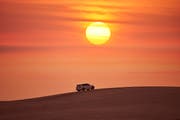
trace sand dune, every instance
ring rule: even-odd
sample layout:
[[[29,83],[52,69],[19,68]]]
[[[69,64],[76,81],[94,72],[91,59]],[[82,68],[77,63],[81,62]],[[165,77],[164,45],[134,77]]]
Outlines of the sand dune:
[[[0,102],[0,120],[180,120],[180,88],[176,87],[134,87],[130,88],[121,88],[101,89],[89,92],[70,93],[64,94],[31,99],[15,101],[4,102]]]

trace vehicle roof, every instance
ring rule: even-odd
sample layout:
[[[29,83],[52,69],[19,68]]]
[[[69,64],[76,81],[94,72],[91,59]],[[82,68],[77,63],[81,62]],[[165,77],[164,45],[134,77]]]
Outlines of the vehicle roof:
[[[76,84],[79,85],[91,85],[88,83],[84,83],[82,84]]]

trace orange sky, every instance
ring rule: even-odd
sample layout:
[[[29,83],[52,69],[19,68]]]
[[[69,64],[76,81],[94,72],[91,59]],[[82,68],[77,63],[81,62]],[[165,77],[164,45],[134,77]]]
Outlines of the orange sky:
[[[76,83],[88,82],[93,84],[98,88],[129,86],[180,86],[180,16],[179,12],[180,6],[180,0],[113,0],[109,1],[105,0],[93,0],[89,1],[75,0],[62,1],[60,0],[10,0],[0,0],[0,64],[0,100],[8,100],[21,99],[74,91]],[[106,45],[100,46],[95,46],[89,43],[85,37],[85,30],[88,24],[97,21],[106,22],[110,26],[112,34],[110,41]]]

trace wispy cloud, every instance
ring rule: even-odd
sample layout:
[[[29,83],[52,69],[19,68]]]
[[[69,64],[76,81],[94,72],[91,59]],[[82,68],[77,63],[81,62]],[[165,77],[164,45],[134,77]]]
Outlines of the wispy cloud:
[[[86,22],[101,21],[113,24],[133,24],[141,26],[141,25],[152,26],[152,25],[157,26],[173,26],[175,27],[180,26],[180,15],[178,14],[173,14],[173,12],[166,13],[169,11],[175,8],[169,8],[168,10],[166,8],[160,8],[160,10],[167,10],[167,11],[161,12],[161,14],[157,14],[156,12],[151,12],[136,10],[132,9],[132,7],[119,5],[114,6],[110,5],[92,4],[79,3],[63,4],[54,4],[32,3],[20,3],[2,2],[0,10],[1,18],[0,23],[2,27],[0,28],[1,32],[5,31],[12,30],[16,31],[16,29],[22,28],[22,30],[37,29],[66,29],[67,26],[68,31],[70,26],[70,25],[67,24],[63,25],[64,21],[75,22]],[[58,22],[60,25],[59,27],[57,24]],[[143,9],[141,10],[145,9],[147,8],[141,8]]]
[[[63,41],[68,40],[67,36],[63,36],[64,31],[69,32],[74,32],[78,30],[77,26],[81,26],[81,23],[87,23],[91,22],[100,21],[105,22],[110,24],[114,24],[119,27],[124,26],[132,26],[126,30],[115,33],[121,35],[115,38],[117,39],[134,40],[146,40],[150,41],[157,40],[169,40],[177,42],[176,46],[180,46],[180,42],[177,41],[180,37],[180,32],[179,28],[180,24],[180,16],[177,11],[177,7],[171,6],[162,5],[158,3],[155,6],[155,10],[149,10],[153,6],[147,5],[140,5],[134,6],[129,2],[122,1],[121,4],[116,1],[113,1],[112,4],[105,4],[106,2],[84,2],[76,1],[78,2],[73,1],[66,2],[58,2],[58,4],[54,3],[38,2],[21,2],[1,1],[0,13],[1,17],[0,22],[0,34],[13,33],[17,33],[17,36],[22,36],[22,34],[28,34],[28,32],[37,31],[58,31],[60,35],[55,35],[58,36],[62,36]],[[34,36],[26,36],[30,38],[23,37],[24,40],[28,41],[28,39],[40,39],[44,40],[46,35],[42,34],[44,37]],[[8,35],[7,37],[1,37],[0,41],[3,41],[13,39],[19,39],[15,36],[8,39]],[[53,40],[49,37],[46,37],[49,41]],[[55,40],[56,39],[54,36],[50,36]],[[147,1],[142,4],[146,4]],[[79,39],[78,37],[73,39]],[[58,37],[57,40],[60,38]]]

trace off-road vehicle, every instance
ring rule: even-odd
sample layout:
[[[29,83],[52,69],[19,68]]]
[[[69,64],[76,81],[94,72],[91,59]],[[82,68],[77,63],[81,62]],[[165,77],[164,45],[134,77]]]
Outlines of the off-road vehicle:
[[[78,92],[81,91],[90,91],[95,89],[96,88],[92,85],[87,83],[83,84],[77,84],[76,89]]]

